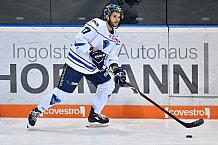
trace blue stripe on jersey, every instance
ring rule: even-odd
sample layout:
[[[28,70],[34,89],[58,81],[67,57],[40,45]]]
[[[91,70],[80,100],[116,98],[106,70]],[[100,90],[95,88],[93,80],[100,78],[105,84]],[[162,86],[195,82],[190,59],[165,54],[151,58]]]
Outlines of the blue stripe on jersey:
[[[74,56],[69,52],[68,54],[71,58],[84,66],[89,69],[93,71],[94,69],[95,71],[95,68],[91,66],[88,65]]]
[[[80,46],[82,46],[86,44],[87,43],[75,43],[74,45],[75,47]]]

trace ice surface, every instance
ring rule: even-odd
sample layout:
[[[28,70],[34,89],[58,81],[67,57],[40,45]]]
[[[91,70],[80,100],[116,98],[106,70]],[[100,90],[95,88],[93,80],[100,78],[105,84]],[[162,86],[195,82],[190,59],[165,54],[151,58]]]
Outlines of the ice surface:
[[[87,119],[63,118],[39,118],[37,123],[35,127],[27,129],[26,127],[27,119],[21,118],[0,118],[0,137],[1,145],[218,145],[218,128],[218,120],[205,120],[205,123],[201,126],[194,128],[188,129],[179,124],[175,120],[169,119],[111,119],[109,127],[93,128],[85,128]],[[192,138],[187,138],[185,137],[190,134],[194,137]],[[195,121],[193,120],[182,120],[188,122]]]

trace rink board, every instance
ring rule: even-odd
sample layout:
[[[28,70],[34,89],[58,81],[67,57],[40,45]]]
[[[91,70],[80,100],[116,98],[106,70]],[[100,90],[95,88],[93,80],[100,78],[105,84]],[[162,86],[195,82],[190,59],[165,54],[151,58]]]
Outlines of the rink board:
[[[218,53],[217,49],[218,43],[218,27],[202,26],[196,26],[192,27],[184,26],[180,27],[176,26],[144,26],[140,27],[120,27],[119,30],[121,37],[121,47],[119,51],[119,63],[124,67],[127,72],[127,81],[139,89],[150,98],[171,112],[182,118],[203,118],[218,119],[217,111],[218,97],[218,63],[217,59]],[[26,117],[32,108],[34,108],[46,94],[50,92],[57,83],[61,74],[61,70],[70,47],[76,34],[80,31],[81,27],[1,27],[0,32],[0,56],[1,60],[0,67],[0,107],[1,111],[0,117]],[[107,115],[113,118],[169,118],[139,95],[133,93],[131,89],[127,87],[121,87],[115,89],[109,100],[108,105],[104,110]],[[92,100],[96,90],[84,78],[71,97],[62,102],[62,107],[57,110],[51,110],[49,115],[43,115],[46,117],[87,117]],[[20,113],[12,113],[18,111]]]
[[[107,105],[104,109],[102,113],[111,118],[151,118],[166,119],[171,118],[156,107],[154,106],[113,106]],[[218,106],[162,106],[165,110],[169,111],[172,114],[179,118],[188,119],[195,119],[199,118],[212,119],[217,119],[218,117]],[[88,117],[90,109],[90,105],[57,105],[52,107],[48,110],[44,112],[44,114],[40,117],[51,118],[84,118]],[[27,117],[30,111],[31,110],[35,107],[37,106],[33,105],[2,105],[0,106],[1,110],[1,117],[8,117],[23,118]]]

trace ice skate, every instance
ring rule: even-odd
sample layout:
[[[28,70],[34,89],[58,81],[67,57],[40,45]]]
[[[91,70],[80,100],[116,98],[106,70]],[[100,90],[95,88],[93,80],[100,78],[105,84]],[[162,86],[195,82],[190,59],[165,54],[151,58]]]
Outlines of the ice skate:
[[[109,125],[109,123],[108,125],[109,119],[105,116],[101,114],[98,114],[94,112],[94,108],[92,106],[91,109],[90,113],[88,117],[88,123],[86,127],[105,127]]]
[[[29,126],[34,126],[36,123],[37,119],[40,115],[42,112],[37,109],[39,108],[36,108],[32,110],[29,115],[28,120],[27,128],[31,127]]]

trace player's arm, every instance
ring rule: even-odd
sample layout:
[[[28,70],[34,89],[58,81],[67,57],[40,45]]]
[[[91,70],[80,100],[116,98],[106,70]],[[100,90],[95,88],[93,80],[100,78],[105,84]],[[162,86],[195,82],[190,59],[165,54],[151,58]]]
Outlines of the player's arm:
[[[118,62],[118,54],[117,49],[115,46],[108,55],[107,61],[105,62],[107,62],[106,65],[109,65],[109,69],[113,72],[114,76],[115,83],[116,83],[121,86],[124,86],[126,79],[126,73],[122,67],[119,67]]]
[[[107,56],[105,53],[100,50],[93,50],[93,49],[91,46],[90,52],[90,54],[89,52],[91,59],[92,57],[92,61],[99,70],[102,70],[105,63],[105,59]]]
[[[113,72],[114,76],[115,83],[121,86],[124,86],[126,81],[126,73],[123,68],[118,66],[118,64],[114,63],[110,65],[110,70]]]
[[[75,48],[84,53],[90,53],[90,49],[91,50],[93,49],[91,45],[90,46],[90,41],[92,40],[98,35],[96,29],[97,25],[94,22],[90,21],[91,22],[87,22],[80,32],[76,35],[74,44],[72,44],[76,47]]]

